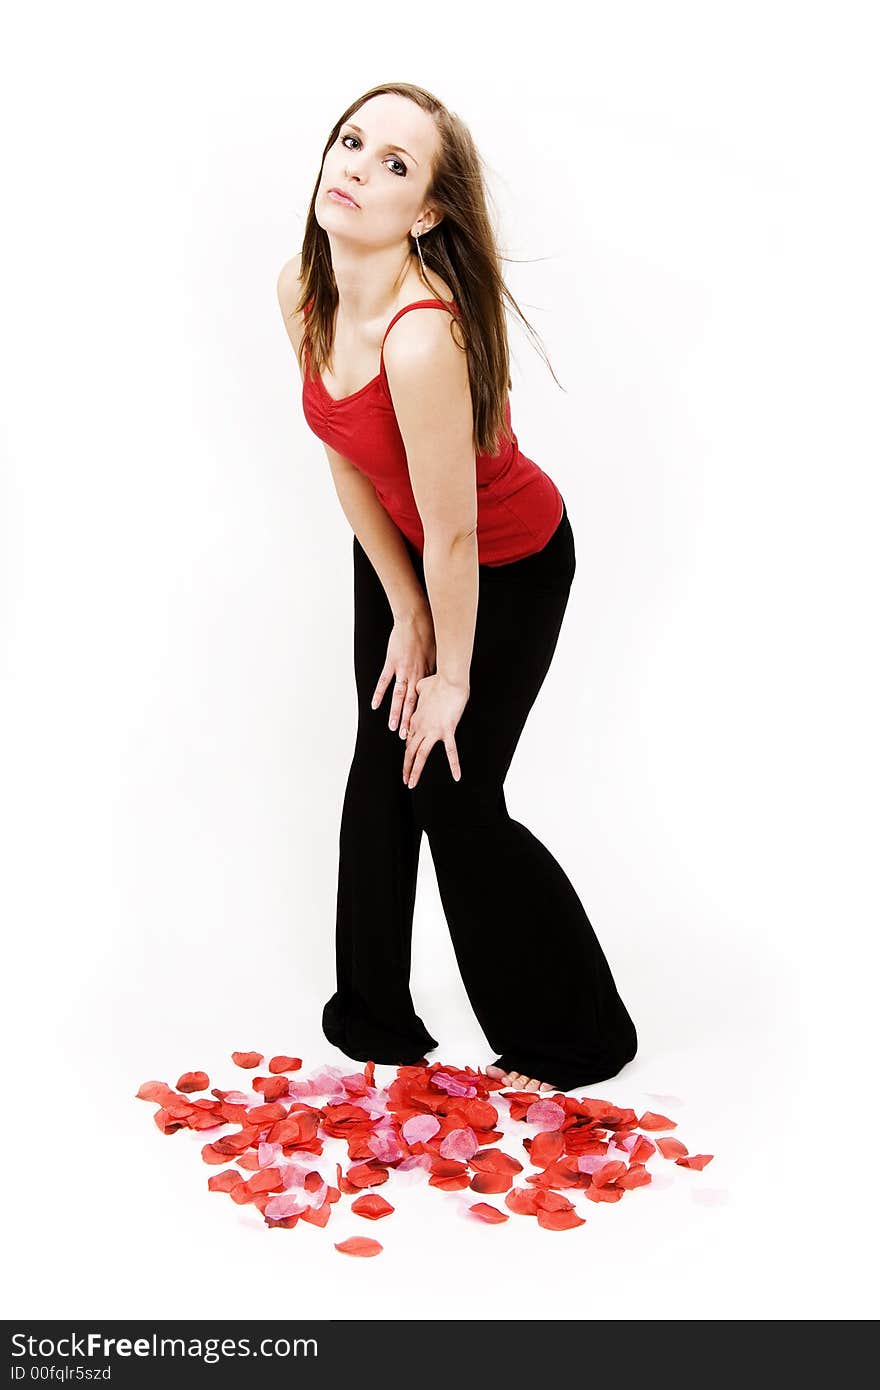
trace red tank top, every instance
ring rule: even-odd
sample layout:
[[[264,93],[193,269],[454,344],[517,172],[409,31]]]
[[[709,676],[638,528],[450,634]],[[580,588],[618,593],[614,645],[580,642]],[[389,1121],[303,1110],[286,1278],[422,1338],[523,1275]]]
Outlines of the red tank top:
[[[411,486],[404,443],[399,429],[384,368],[382,348],[392,326],[402,314],[416,307],[451,308],[440,299],[424,299],[404,306],[392,319],[383,335],[379,373],[359,390],[337,400],[331,397],[319,374],[313,372],[307,350],[302,393],[303,414],[310,428],[322,441],[341,454],[371,481],[378,499],[402,532],[422,555],[425,536]],[[476,455],[478,563],[497,566],[520,559],[545,547],[561,519],[564,499],[550,476],[520,451],[515,434],[510,441],[502,440],[498,453]],[[505,419],[511,429],[509,397],[505,403]]]

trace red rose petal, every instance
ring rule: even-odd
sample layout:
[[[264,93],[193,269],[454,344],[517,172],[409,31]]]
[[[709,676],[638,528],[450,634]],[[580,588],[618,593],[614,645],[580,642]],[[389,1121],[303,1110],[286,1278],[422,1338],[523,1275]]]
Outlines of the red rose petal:
[[[161,1104],[174,1093],[167,1083],[159,1081],[150,1081],[142,1084],[136,1094],[136,1098],[157,1102]]]
[[[480,1172],[503,1173],[512,1175],[523,1171],[523,1165],[517,1160],[500,1149],[494,1148],[479,1150],[469,1160],[471,1167]]]
[[[702,1170],[712,1159],[715,1155],[707,1154],[698,1154],[678,1158],[674,1161],[680,1166],[692,1169]]]
[[[677,1122],[666,1117],[649,1111],[646,1111],[638,1122],[638,1128],[651,1131],[662,1129],[668,1129],[677,1127]]]
[[[354,1236],[340,1242],[335,1243],[335,1248],[342,1253],[354,1256],[369,1257],[379,1254],[383,1249],[382,1244],[371,1238]]]
[[[161,1108],[154,1113],[153,1118],[156,1125],[163,1133],[170,1134],[184,1126],[184,1122],[174,1118],[165,1108]]]
[[[220,1173],[212,1175],[208,1180],[208,1187],[210,1191],[217,1191],[228,1192],[243,1182],[241,1175],[234,1169],[227,1169]]]
[[[382,1184],[388,1180],[389,1172],[387,1168],[381,1165],[375,1166],[370,1162],[353,1165],[348,1171],[347,1175],[348,1182],[358,1189]]]
[[[200,1091],[208,1089],[209,1083],[209,1078],[206,1072],[202,1071],[194,1071],[182,1074],[177,1083],[177,1087],[178,1091],[189,1092]]]
[[[469,1206],[469,1211],[485,1222],[492,1224],[497,1224],[509,1220],[508,1215],[499,1211],[497,1208],[485,1203],[477,1203]]]
[[[250,1052],[238,1051],[231,1054],[233,1062],[240,1067],[247,1069],[252,1069],[259,1065],[264,1059],[263,1054],[256,1052]]]
[[[470,1180],[467,1174],[445,1176],[441,1174],[434,1173],[429,1177],[428,1182],[430,1186],[434,1186],[446,1191],[456,1191],[469,1187]]]
[[[261,1127],[270,1123],[275,1120],[280,1120],[287,1117],[287,1110],[279,1101],[267,1104],[250,1107],[247,1112],[247,1123],[251,1126]]]
[[[642,1164],[631,1164],[629,1170],[616,1180],[616,1186],[623,1189],[632,1189],[650,1184],[652,1180],[652,1176]]]
[[[602,1187],[616,1179],[627,1171],[627,1165],[619,1160],[613,1160],[605,1164],[592,1175],[592,1187]]]
[[[528,1152],[531,1163],[537,1167],[544,1168],[561,1157],[564,1150],[564,1137],[561,1131],[547,1131],[537,1134],[529,1143]]]
[[[222,1165],[228,1163],[231,1154],[217,1147],[215,1143],[204,1145],[201,1150],[201,1155],[204,1162],[213,1165]]]
[[[597,1187],[590,1186],[584,1189],[584,1195],[590,1200],[594,1202],[617,1202],[624,1194],[622,1190],[612,1184],[606,1184],[608,1185]]]
[[[309,1207],[301,1214],[299,1219],[308,1223],[321,1227],[325,1227],[331,1215],[332,1205],[328,1198],[320,1208]]]
[[[270,1167],[259,1171],[251,1178],[246,1181],[245,1185],[249,1192],[253,1194],[278,1190],[282,1189],[283,1185],[281,1171],[275,1167]]]
[[[534,1216],[537,1210],[536,1201],[537,1193],[520,1188],[514,1188],[505,1196],[505,1203],[515,1214]]]
[[[256,1077],[252,1084],[252,1089],[263,1095],[264,1099],[268,1102],[276,1101],[281,1097],[289,1094],[290,1086],[289,1079],[284,1076],[273,1076],[269,1077]]]
[[[302,1066],[302,1059],[285,1055],[279,1055],[272,1057],[267,1067],[271,1073],[278,1073],[299,1070]]]
[[[539,1207],[536,1213],[538,1224],[545,1229],[557,1231],[571,1229],[585,1224],[585,1219],[579,1216],[573,1209],[567,1210],[546,1210]]]
[[[470,1180],[470,1189],[483,1194],[499,1194],[507,1192],[510,1188],[513,1180],[512,1175],[503,1173],[477,1172]]]
[[[351,1210],[359,1215],[372,1220],[380,1219],[394,1212],[395,1208],[379,1194],[366,1194],[356,1199],[352,1204]]]
[[[639,1136],[636,1144],[632,1150],[630,1156],[631,1162],[637,1162],[644,1163],[655,1150],[655,1145],[644,1136]]]
[[[554,1190],[537,1191],[535,1195],[535,1209],[549,1211],[566,1211],[573,1210],[573,1203],[562,1194]]]
[[[665,1158],[670,1159],[686,1155],[688,1151],[685,1145],[675,1138],[659,1138],[656,1142],[656,1147]]]
[[[548,1165],[542,1172],[529,1175],[527,1179],[530,1185],[547,1188],[584,1186],[586,1175],[581,1173],[576,1167],[577,1159],[564,1159]]]

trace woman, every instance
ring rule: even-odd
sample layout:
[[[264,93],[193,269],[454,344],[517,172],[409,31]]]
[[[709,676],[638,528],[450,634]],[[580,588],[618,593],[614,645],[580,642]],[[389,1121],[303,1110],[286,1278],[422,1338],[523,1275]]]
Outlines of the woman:
[[[503,301],[515,305],[501,278],[478,153],[463,123],[430,94],[407,83],[375,87],[352,104],[331,134],[310,208],[301,254],[282,267],[278,298],[303,379],[303,408],[308,424],[325,444],[340,503],[354,531],[355,666],[359,722],[340,829],[336,935],[337,989],[322,1012],[325,1036],[353,1060],[415,1064],[438,1045],[414,1009],[409,986],[413,913],[421,832],[427,834],[458,964],[475,1014],[498,1056],[486,1073],[517,1089],[568,1090],[614,1076],[636,1054],[637,1035],[586,914],[564,871],[544,846],[506,812],[503,785],[519,736],[551,662],[575,570],[574,539],[563,499],[551,478],[521,452],[510,426],[509,361]]]

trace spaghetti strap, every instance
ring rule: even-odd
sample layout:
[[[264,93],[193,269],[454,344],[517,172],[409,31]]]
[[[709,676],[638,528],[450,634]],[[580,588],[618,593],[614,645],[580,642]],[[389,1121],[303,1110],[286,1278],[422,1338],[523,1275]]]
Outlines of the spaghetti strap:
[[[426,298],[403,306],[393,317],[386,328],[380,351],[380,359],[388,333],[396,321],[408,310],[421,307],[436,307],[448,310],[454,313],[458,312],[457,307],[453,301],[447,302],[437,298]]]

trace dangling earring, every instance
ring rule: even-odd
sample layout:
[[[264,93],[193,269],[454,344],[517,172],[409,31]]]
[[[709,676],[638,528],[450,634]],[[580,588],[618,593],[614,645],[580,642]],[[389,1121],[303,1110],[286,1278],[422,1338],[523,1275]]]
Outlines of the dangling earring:
[[[422,271],[426,274],[425,264],[423,259],[420,244],[420,233],[416,232],[414,234],[417,250],[421,265]]]

